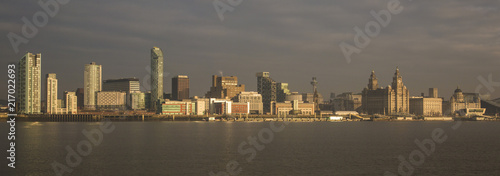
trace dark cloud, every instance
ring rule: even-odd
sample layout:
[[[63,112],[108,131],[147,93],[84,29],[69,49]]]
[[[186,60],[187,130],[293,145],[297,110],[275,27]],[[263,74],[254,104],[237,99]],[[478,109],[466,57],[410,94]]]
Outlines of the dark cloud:
[[[493,0],[477,1],[402,1],[403,11],[399,14],[393,15],[390,24],[382,30],[360,54],[354,54],[351,63],[347,63],[338,45],[342,40],[351,44],[355,33],[353,27],[358,26],[363,28],[368,21],[375,20],[370,15],[371,10],[379,11],[387,7],[387,0],[341,1],[318,0],[312,1],[286,0],[267,1],[245,0],[232,11],[224,14],[225,20],[220,22],[211,0],[163,1],[74,1],[60,7],[60,12],[25,45],[21,45],[20,52],[15,54],[6,37],[0,42],[2,65],[18,61],[25,51],[42,53],[42,74],[57,73],[59,80],[59,90],[73,90],[83,86],[83,65],[93,61],[103,65],[103,78],[135,77],[142,79],[148,76],[150,48],[154,46],[161,47],[165,55],[165,70],[169,73],[165,79],[165,89],[170,92],[170,80],[173,75],[186,74],[191,78],[191,94],[202,96],[210,87],[210,74],[237,75],[241,83],[246,84],[248,90],[256,90],[255,72],[269,71],[274,79],[280,82],[288,82],[292,91],[311,92],[310,79],[314,76],[318,77],[320,91],[325,95],[332,91],[338,93],[350,91],[359,92],[365,87],[371,70],[375,70],[382,86],[390,84],[394,70],[398,66],[412,95],[418,95],[431,87],[439,88],[440,94],[448,99],[456,86],[460,85],[463,91],[473,92],[480,83],[476,77],[493,74],[493,80],[499,80],[500,34],[498,1]],[[23,17],[31,18],[35,12],[41,10],[36,1],[1,1],[0,6],[0,33],[5,36],[10,32],[20,33]],[[500,98],[500,86],[492,95]],[[0,95],[5,95],[6,88],[2,86]],[[4,65],[0,71],[7,72]],[[5,82],[6,78],[2,77],[0,81]]]

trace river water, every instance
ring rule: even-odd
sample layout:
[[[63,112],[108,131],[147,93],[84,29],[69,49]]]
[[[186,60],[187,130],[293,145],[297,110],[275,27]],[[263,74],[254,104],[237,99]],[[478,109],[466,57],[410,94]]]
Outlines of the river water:
[[[7,123],[0,124],[0,134],[4,135],[0,141],[2,152],[0,175],[56,175],[55,168],[65,175],[227,175],[394,175],[500,175],[500,122],[342,122],[338,123],[326,122],[293,122],[286,124],[282,122],[121,122],[96,123],[73,122],[17,122],[16,127],[16,169],[7,168],[8,145],[6,138],[8,132]],[[87,138],[81,130],[93,132]],[[102,137],[96,133],[102,133]]]

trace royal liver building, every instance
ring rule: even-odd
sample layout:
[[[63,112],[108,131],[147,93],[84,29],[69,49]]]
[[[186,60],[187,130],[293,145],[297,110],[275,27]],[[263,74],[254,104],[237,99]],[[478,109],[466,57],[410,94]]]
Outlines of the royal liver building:
[[[403,83],[401,74],[397,68],[393,78],[392,85],[384,88],[378,86],[378,81],[375,75],[374,71],[372,71],[369,81],[368,86],[362,92],[362,100],[363,112],[369,114],[397,115],[400,114],[409,114],[409,91]]]

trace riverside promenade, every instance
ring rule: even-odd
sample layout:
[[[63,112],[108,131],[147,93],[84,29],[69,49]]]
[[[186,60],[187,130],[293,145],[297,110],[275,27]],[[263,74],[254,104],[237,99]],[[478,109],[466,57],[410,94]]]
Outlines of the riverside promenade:
[[[284,121],[299,122],[317,122],[340,121],[500,121],[500,118],[496,117],[402,117],[389,117],[379,118],[375,116],[366,115],[360,116],[341,116],[343,120],[330,120],[330,116],[308,115],[290,115],[286,116],[268,115],[198,115],[160,115],[148,113],[142,114],[129,114],[107,113],[101,114],[96,113],[92,114],[47,114],[25,115],[20,114],[16,117],[16,121],[21,122],[98,122],[104,119],[107,119],[113,121],[121,121],[125,122],[128,121],[197,121],[246,122]],[[8,120],[7,115],[2,114],[0,117],[0,122],[4,122]]]

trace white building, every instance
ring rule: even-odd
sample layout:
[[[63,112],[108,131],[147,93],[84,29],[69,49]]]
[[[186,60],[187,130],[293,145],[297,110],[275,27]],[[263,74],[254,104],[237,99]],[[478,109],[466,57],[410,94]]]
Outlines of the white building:
[[[58,108],[57,100],[58,96],[57,94],[58,88],[57,89],[58,83],[58,81],[55,73],[50,73],[46,75],[46,93],[45,97],[46,101],[46,108],[45,113],[50,114],[58,114],[57,108]]]
[[[237,99],[236,101],[242,103],[249,103],[250,105],[250,110],[249,108],[250,114],[263,114],[263,108],[262,95],[257,92],[240,92],[242,93],[238,94]]]
[[[66,112],[69,114],[77,114],[78,109],[77,106],[77,99],[76,92],[71,92],[65,91],[64,94],[64,101]]]
[[[18,113],[27,114],[37,114],[41,113],[41,54],[26,53],[19,62],[18,69],[18,77],[16,82],[18,106]]]

